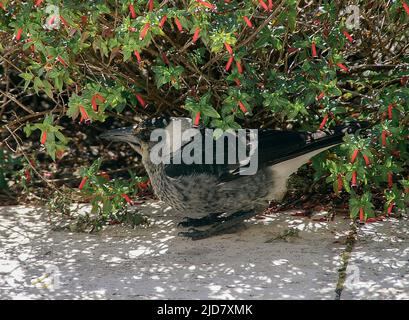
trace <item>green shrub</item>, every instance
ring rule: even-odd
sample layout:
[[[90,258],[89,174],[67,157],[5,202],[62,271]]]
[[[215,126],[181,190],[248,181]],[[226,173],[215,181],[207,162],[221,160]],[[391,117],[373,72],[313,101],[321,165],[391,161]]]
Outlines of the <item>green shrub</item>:
[[[394,207],[404,210],[409,186],[408,174],[409,72],[408,36],[409,8],[404,1],[323,1],[320,7],[316,2],[290,0],[274,1],[216,1],[212,0],[164,1],[150,0],[124,1],[50,1],[3,1],[0,17],[1,61],[3,72],[18,71],[20,78],[17,88],[27,93],[46,94],[54,105],[53,109],[40,115],[44,121],[35,116],[21,117],[27,137],[34,131],[41,131],[40,137],[52,159],[56,159],[70,142],[59,123],[63,116],[78,122],[104,121],[113,115],[130,111],[137,115],[169,114],[191,116],[194,122],[223,129],[243,127],[264,127],[315,131],[352,120],[368,120],[371,124],[370,134],[364,138],[348,136],[342,146],[313,159],[317,179],[325,174],[336,192],[350,192],[350,212],[352,218],[360,217],[362,221],[375,215],[371,198],[382,195],[385,213]],[[358,9],[359,27],[353,14]],[[12,119],[7,119],[13,130],[16,126]],[[9,94],[4,101],[14,98]]]

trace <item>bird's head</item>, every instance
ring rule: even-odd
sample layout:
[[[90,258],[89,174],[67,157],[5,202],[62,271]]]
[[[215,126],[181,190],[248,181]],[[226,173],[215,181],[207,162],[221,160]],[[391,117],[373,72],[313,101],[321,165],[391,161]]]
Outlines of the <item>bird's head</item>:
[[[181,121],[182,127],[181,125],[182,130],[186,129],[186,128],[191,126],[191,118],[178,118],[162,117],[158,117],[145,120],[134,126],[110,130],[100,135],[100,138],[111,141],[126,142],[135,150],[139,153],[142,154],[144,150],[148,150],[151,145],[157,142],[151,142],[151,133],[156,129],[164,129],[168,131],[172,135],[172,125],[177,121]]]
[[[100,138],[110,141],[124,142],[128,143],[131,147],[139,153],[141,153],[141,149],[149,143],[151,134],[153,130],[161,128],[165,128],[169,125],[170,119],[166,117],[161,117],[159,118],[154,118],[146,120],[132,126],[116,129],[110,130],[100,135]]]

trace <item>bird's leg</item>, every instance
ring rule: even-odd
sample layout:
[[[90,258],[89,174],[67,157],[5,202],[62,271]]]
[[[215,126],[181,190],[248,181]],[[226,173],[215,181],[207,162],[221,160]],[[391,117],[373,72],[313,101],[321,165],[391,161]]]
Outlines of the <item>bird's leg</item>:
[[[242,212],[237,212],[227,217],[222,221],[220,223],[216,223],[212,226],[208,228],[203,230],[199,230],[194,228],[190,228],[187,232],[180,232],[179,235],[190,238],[193,240],[197,240],[207,238],[221,233],[233,227],[239,223],[256,215],[256,211],[240,211]]]
[[[198,227],[203,226],[210,225],[214,223],[223,221],[225,219],[217,216],[219,216],[219,214],[213,213],[201,218],[195,218],[185,217],[183,221],[178,224],[178,226],[185,227]]]

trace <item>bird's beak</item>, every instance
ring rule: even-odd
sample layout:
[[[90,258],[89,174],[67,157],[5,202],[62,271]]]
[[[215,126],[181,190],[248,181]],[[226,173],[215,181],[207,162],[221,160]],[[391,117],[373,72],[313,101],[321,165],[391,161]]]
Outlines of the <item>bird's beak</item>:
[[[99,136],[102,140],[103,139],[111,141],[126,142],[128,143],[139,144],[139,142],[134,133],[134,127],[127,127],[123,128],[115,129],[105,132]]]
[[[141,153],[140,142],[136,136],[134,131],[135,127],[125,127],[127,128],[122,128],[110,130],[100,135],[99,137],[106,140],[111,141],[125,142],[129,144],[133,149],[139,153]]]

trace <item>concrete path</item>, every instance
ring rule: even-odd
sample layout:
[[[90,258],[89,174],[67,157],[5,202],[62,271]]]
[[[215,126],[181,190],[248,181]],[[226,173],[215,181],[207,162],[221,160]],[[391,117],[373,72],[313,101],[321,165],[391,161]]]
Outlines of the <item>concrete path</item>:
[[[348,254],[347,238],[351,238],[351,227],[348,219],[341,217],[329,222],[294,216],[289,213],[282,213],[248,221],[245,227],[234,233],[197,241],[192,241],[176,236],[180,229],[175,226],[181,217],[175,216],[171,209],[156,201],[142,205],[142,211],[150,217],[151,226],[132,229],[121,225],[110,226],[98,234],[72,233],[65,231],[52,231],[44,209],[20,206],[0,207],[0,299],[162,299],[334,299],[337,285],[342,288],[341,299],[409,299],[409,221],[392,219],[367,225],[358,230],[351,254]]]

